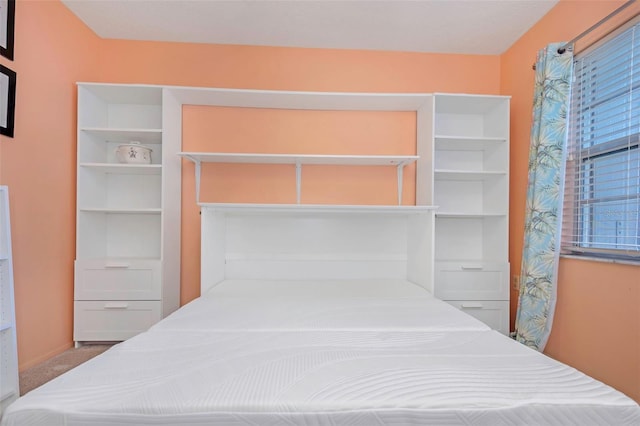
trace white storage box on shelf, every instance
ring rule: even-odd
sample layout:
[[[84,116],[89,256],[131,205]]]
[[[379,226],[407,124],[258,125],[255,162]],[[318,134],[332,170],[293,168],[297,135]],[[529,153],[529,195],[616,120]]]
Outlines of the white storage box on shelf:
[[[131,141],[130,143],[118,145],[116,149],[116,155],[117,159],[120,163],[135,164],[151,164],[152,160],[152,149],[143,145],[136,141]]]

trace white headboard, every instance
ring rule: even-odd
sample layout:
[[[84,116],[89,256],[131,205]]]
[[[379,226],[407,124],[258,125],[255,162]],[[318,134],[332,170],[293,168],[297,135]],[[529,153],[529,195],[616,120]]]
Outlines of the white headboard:
[[[433,210],[427,207],[415,206],[341,206],[223,204],[202,204],[201,245],[201,294],[225,279],[299,280],[304,279],[406,279],[433,291]]]

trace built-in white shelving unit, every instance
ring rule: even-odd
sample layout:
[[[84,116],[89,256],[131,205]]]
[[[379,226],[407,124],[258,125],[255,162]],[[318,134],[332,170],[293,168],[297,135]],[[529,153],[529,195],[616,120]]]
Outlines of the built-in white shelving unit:
[[[19,383],[17,349],[15,313],[11,235],[8,188],[0,185],[0,418],[5,408],[19,396]]]
[[[327,279],[332,278],[391,278],[408,279],[433,291],[433,207],[426,201],[419,206],[401,205],[404,166],[417,161],[419,173],[431,175],[431,155],[421,159],[416,155],[402,156],[271,154],[241,153],[184,153],[180,156],[195,163],[197,198],[203,210],[203,226],[212,228],[202,232],[211,232],[221,236],[213,247],[201,247],[208,261],[202,263],[202,275],[213,282],[202,282],[202,291],[224,278],[268,278],[278,271],[278,277]],[[347,111],[414,111],[417,116],[417,142],[428,144],[430,136],[424,125],[424,105],[433,99],[429,94],[299,92],[223,89],[173,88],[172,93],[179,104],[261,108]],[[200,203],[200,185],[201,163],[234,163],[292,164],[292,178],[296,178],[297,204],[285,205]],[[300,204],[301,183],[306,164],[312,165],[396,167],[398,183],[398,206],[376,206],[310,205]],[[300,247],[300,237],[309,244],[309,253],[298,254],[293,247]],[[255,247],[265,247],[265,253],[254,254]],[[322,229],[341,230],[336,232],[322,232]],[[175,127],[174,133],[179,133],[180,127]],[[252,247],[249,254],[242,251]]]
[[[434,94],[430,124],[433,144],[419,147],[419,156],[425,151],[433,152],[433,183],[419,185],[418,199],[426,195],[420,193],[433,192],[433,203],[438,205],[435,224],[435,295],[484,321],[496,329],[506,334],[509,330],[508,197],[509,191],[509,98],[500,96],[445,94]]]
[[[179,293],[180,158],[195,163],[197,201],[212,219],[207,224],[221,234],[220,246],[206,248],[215,260],[202,266],[211,277],[245,276],[253,271],[269,272],[250,254],[239,254],[223,244],[230,226],[246,223],[253,234],[232,228],[248,241],[268,228],[291,232],[283,221],[292,221],[302,234],[317,232],[301,223],[330,221],[349,232],[363,226],[361,235],[383,228],[398,237],[367,241],[373,245],[384,241],[399,250],[384,256],[389,270],[364,245],[352,253],[321,253],[307,265],[292,253],[278,254],[276,261],[291,262],[293,271],[302,271],[305,264],[320,276],[329,270],[321,263],[337,254],[364,260],[361,270],[353,271],[356,277],[366,275],[366,270],[407,278],[434,291],[435,295],[481,319],[500,331],[508,332],[508,200],[509,98],[499,96],[409,93],[352,93],[281,91],[162,86],[91,84],[83,83],[79,84],[78,141],[78,217],[76,279],[76,305],[86,301],[86,310],[76,309],[76,335],[101,340],[120,340],[142,329],[176,307]],[[181,152],[182,105],[311,110],[415,111],[417,155],[393,156]],[[398,180],[398,206],[323,206],[299,204],[303,171],[306,164],[396,167]],[[203,163],[239,163],[290,164],[296,184],[298,204],[286,205],[200,203],[200,177]],[[134,139],[154,149],[152,165],[117,165],[114,152],[117,145]],[[416,206],[401,205],[403,167],[416,161]],[[121,315],[121,322],[112,322],[111,313],[134,309],[136,318]],[[275,235],[265,236],[285,245],[287,240]],[[99,285],[119,283],[113,292]],[[135,330],[124,330],[129,323],[136,324]],[[98,282],[91,288],[80,283]],[[257,258],[270,257],[266,251]],[[260,217],[272,222],[263,224]]]
[[[179,103],[239,107],[331,110],[415,111],[417,126],[417,156],[388,162],[382,158],[367,160],[379,165],[396,165],[398,169],[398,195],[402,192],[401,177],[403,165],[408,161],[417,161],[416,201],[419,206],[437,205],[435,224],[428,231],[435,248],[429,254],[427,275],[435,274],[435,280],[428,278],[437,296],[507,334],[509,328],[508,253],[509,97],[459,94],[379,94],[249,91],[226,89],[199,90],[195,88],[175,88],[174,95]],[[304,161],[327,164],[358,165],[357,156],[312,156],[308,159],[289,155],[222,153],[184,153],[180,155],[196,163],[196,189],[199,201],[201,162],[296,164],[297,202],[300,198],[301,167]],[[266,206],[252,205],[259,211]]]
[[[120,341],[137,334],[179,307],[179,244],[180,190],[171,182],[180,180],[180,166],[174,155],[180,150],[180,139],[164,137],[165,105],[170,106],[170,100],[166,100],[163,86],[79,83],[78,87],[77,218],[75,281],[74,340],[78,343],[89,341]],[[151,164],[124,164],[118,162],[115,153],[118,145],[137,141],[152,149]]]

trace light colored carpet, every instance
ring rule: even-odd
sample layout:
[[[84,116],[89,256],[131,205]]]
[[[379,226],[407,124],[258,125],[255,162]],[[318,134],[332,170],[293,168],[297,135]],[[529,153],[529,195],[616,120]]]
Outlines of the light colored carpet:
[[[113,346],[109,344],[96,344],[94,345],[86,345],[79,348],[72,348],[39,364],[20,373],[19,372],[20,388],[20,394],[22,395],[38,387],[63,373],[83,363]]]

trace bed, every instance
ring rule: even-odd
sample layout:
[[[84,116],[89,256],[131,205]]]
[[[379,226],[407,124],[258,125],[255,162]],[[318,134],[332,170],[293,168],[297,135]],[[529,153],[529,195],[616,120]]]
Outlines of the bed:
[[[350,269],[314,249],[313,256],[302,258],[299,250],[291,257],[280,246],[273,257],[250,250],[239,250],[242,240],[252,248],[260,244],[247,240],[246,227],[236,224],[221,233],[221,223],[216,212],[203,212],[202,295],[150,328],[18,399],[3,415],[1,426],[247,425],[639,425],[640,406],[620,392],[572,368],[528,348],[495,331],[483,323],[432,296],[424,284],[390,272],[387,277],[362,265],[381,256],[351,256]],[[396,253],[390,253],[393,263],[403,259]],[[224,253],[225,262],[216,261],[216,253]],[[242,239],[230,235],[243,228]],[[312,268],[307,262],[318,262],[323,266]],[[292,263],[305,265],[298,273]],[[222,280],[218,267],[225,264]],[[264,219],[251,215],[248,221]],[[333,253],[337,247],[324,244]],[[398,226],[404,221],[391,220]],[[210,234],[219,237],[211,242]]]

